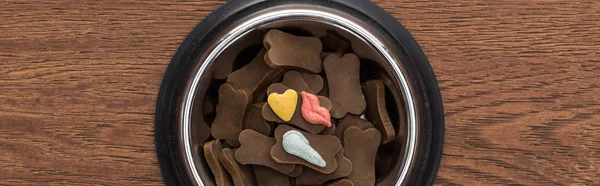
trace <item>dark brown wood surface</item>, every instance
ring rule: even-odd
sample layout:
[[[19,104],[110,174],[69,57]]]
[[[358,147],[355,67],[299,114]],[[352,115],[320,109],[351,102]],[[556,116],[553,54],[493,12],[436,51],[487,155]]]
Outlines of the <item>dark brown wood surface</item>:
[[[552,185],[600,185],[600,1],[515,0],[511,1],[391,1],[377,0],[378,4],[398,18],[413,35],[427,54],[437,75],[442,92],[446,117],[446,134],[442,164],[436,183],[443,185],[489,185],[493,184]],[[155,154],[153,132],[154,104],[164,71],[179,44],[196,24],[223,1],[22,1],[0,0],[0,185],[163,185]]]

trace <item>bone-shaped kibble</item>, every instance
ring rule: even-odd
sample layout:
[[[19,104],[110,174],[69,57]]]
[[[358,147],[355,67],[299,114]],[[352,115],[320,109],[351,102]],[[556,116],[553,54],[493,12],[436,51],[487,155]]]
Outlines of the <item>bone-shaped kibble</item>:
[[[401,161],[398,161],[398,157],[400,156],[402,150],[402,146],[396,140],[386,144],[380,146],[377,153],[376,158],[375,165],[378,179],[376,185],[377,186],[388,186],[393,184],[397,176],[401,166],[403,165]]]
[[[273,138],[265,136],[255,131],[250,129],[246,129],[241,132],[239,138],[241,145],[235,152],[235,157],[238,162],[245,165],[249,164],[256,165],[260,165],[268,167],[278,171],[284,174],[290,174],[294,169],[295,165],[291,164],[286,164],[278,163],[273,160],[270,155],[271,148],[276,144],[276,140]]]
[[[323,80],[320,76],[316,74],[302,73],[295,71],[292,70],[285,73],[283,77],[282,83],[290,88],[295,90],[299,92],[304,91],[315,94],[321,91],[323,87]]]
[[[401,148],[400,144],[404,142],[403,140],[406,139],[407,124],[406,123],[407,120],[404,112],[396,112],[396,121],[398,121],[398,125],[399,129],[395,137],[395,142],[391,142],[385,145],[380,147],[380,151],[384,148],[392,148],[392,152],[388,152],[384,153],[378,152],[377,157],[388,156],[396,154],[400,154],[398,152]],[[404,106],[401,94],[396,90],[397,84],[388,76],[382,73],[381,79],[391,95],[395,101],[389,100],[386,101],[386,104],[394,104],[396,109],[394,110],[401,110]],[[403,163],[396,162],[395,166],[387,168],[392,170],[379,176],[382,179],[375,186],[387,186],[393,184],[400,169]],[[385,164],[387,162],[376,161],[376,165],[378,170],[382,167],[377,165],[381,164]],[[388,112],[392,112],[389,109]],[[378,172],[384,172],[383,170]]]
[[[251,129],[262,134],[267,136],[271,134],[273,129],[274,129],[274,125],[267,121],[262,117],[262,108],[266,103],[262,102],[261,103],[257,103],[253,104],[246,110],[245,115],[243,126],[244,129]]]
[[[318,37],[319,38],[323,37],[327,34],[327,30],[321,24],[312,22],[302,22],[294,25],[300,29],[301,29],[311,33],[314,37]]]
[[[207,140],[210,136],[210,128],[204,119],[206,115],[203,113],[207,110],[205,109],[207,108],[201,107],[201,109],[193,108],[191,122],[194,127],[193,130],[196,135],[193,136],[193,140],[199,142],[203,142]],[[194,105],[203,105],[208,101],[205,99],[197,99],[194,101]]]
[[[296,36],[274,29],[271,30],[265,35],[263,43],[268,50],[264,57],[267,64],[273,68],[278,68],[282,67],[298,69],[303,69],[315,73],[319,73],[322,69],[322,65],[320,57],[320,54],[322,50],[322,45],[320,40],[315,37],[308,37]]]
[[[272,80],[267,82],[267,86],[258,90],[256,95],[252,95],[256,98],[253,99],[253,102],[266,102],[267,100],[268,95],[267,92],[267,87],[271,85],[273,83],[279,82],[282,80],[284,73],[283,71],[282,73],[280,73],[272,79],[270,79]]]
[[[353,36],[352,33],[346,32],[341,32],[337,34],[340,34],[341,38],[348,40],[349,43],[353,53],[362,59],[369,59],[373,61],[377,61],[381,62],[377,52],[370,45],[370,44],[362,40],[361,38]]]
[[[326,186],[354,186],[353,182],[351,180],[347,179],[341,179],[339,180],[338,180],[334,182],[324,185]],[[361,185],[356,185],[359,186]]]
[[[324,174],[314,170],[310,169],[305,170],[302,174],[296,178],[296,185],[322,185],[327,181],[343,177],[348,176],[352,170],[352,162],[348,158],[344,156],[344,150],[342,149],[336,154],[336,158],[338,166],[336,170],[329,174]]]
[[[353,171],[346,177],[356,185],[375,185],[375,163],[376,155],[381,139],[381,134],[376,128],[370,128],[366,130],[363,130],[355,126],[351,126],[344,133],[344,148],[346,156],[353,162]]]
[[[363,41],[353,40],[355,41],[351,41],[351,49],[352,47],[354,53],[361,58],[366,59],[368,59],[375,62],[381,62],[381,58],[377,56],[376,52],[373,51],[369,45],[362,42]]]
[[[302,91],[306,91],[311,93],[313,92],[311,88],[310,88],[300,72],[293,70],[286,72],[283,77],[283,79],[281,83],[289,87],[290,88],[295,90],[299,92]]]
[[[331,127],[325,127],[325,129],[318,134],[327,135],[334,135],[334,134],[337,129],[335,128],[337,128],[335,124],[335,123],[332,122],[332,123]]]
[[[230,146],[239,146],[238,136],[242,129],[243,118],[247,107],[250,103],[250,93],[244,89],[238,89],[232,85],[225,83],[219,87],[219,103],[216,109],[216,116],[211,128],[211,133],[214,138],[219,139],[224,139]]]
[[[257,182],[257,186],[288,186],[290,185],[290,181],[288,176],[278,171],[272,169],[268,167],[258,165],[254,165],[253,167]]]
[[[318,125],[312,124],[305,120],[301,112],[302,99],[298,99],[298,100],[294,114],[289,122],[284,121],[275,114],[268,104],[264,105],[262,110],[262,114],[265,120],[280,123],[288,123],[296,126],[311,133],[315,134],[320,132],[324,129],[324,125]],[[267,90],[268,94],[274,93],[278,93],[280,94],[284,92],[290,88],[280,83],[273,83]],[[318,95],[319,101],[321,106],[330,109],[331,107],[331,102],[326,98]],[[301,98],[300,94],[298,97]]]
[[[381,79],[391,95],[394,99],[394,104],[397,111],[396,121],[398,121],[398,133],[395,138],[397,142],[402,143],[402,140],[406,139],[407,123],[406,114],[405,112],[401,112],[401,110],[404,110],[404,104],[402,95],[396,89],[397,86],[390,77],[386,75],[381,75]],[[390,104],[393,102],[389,99],[386,104]]]
[[[396,135],[394,128],[390,119],[388,113],[386,106],[385,93],[385,88],[383,82],[380,80],[370,80],[365,83],[363,87],[364,93],[366,100],[367,104],[366,111],[366,116],[369,120],[374,122],[374,126],[379,130],[382,136],[382,144],[386,144],[394,140]]]
[[[248,89],[252,94],[253,97],[257,97],[260,90],[263,90],[270,83],[272,79],[278,75],[283,72],[283,68],[272,68],[267,65],[264,60],[264,56],[266,52],[266,49],[262,49],[250,63],[239,69],[231,73],[227,78],[227,83],[230,83],[242,88]]]
[[[303,172],[304,168],[303,167],[305,166],[300,165],[296,165],[294,169],[291,173],[287,174],[291,177],[297,177]]]
[[[324,62],[324,67],[327,78],[329,89],[329,98],[332,103],[331,115],[336,118],[342,118],[348,113],[359,115],[365,110],[366,104],[360,85],[359,76],[359,71],[360,63],[358,58],[353,54],[346,54],[341,58],[331,55],[326,58]]]
[[[223,149],[222,143],[218,140],[214,140],[205,143],[203,147],[204,155],[207,162],[214,176],[216,182],[218,186],[233,186],[233,182],[231,177],[225,168],[220,163],[218,158]]]
[[[338,52],[322,52],[321,55],[320,54],[322,60],[326,59],[329,55],[334,55],[338,57],[343,57],[344,53]]]
[[[312,134],[300,131],[314,150],[322,157],[325,162],[326,166],[324,167],[320,167],[309,162],[301,158],[286,152],[283,147],[283,135],[287,132],[291,130],[298,130],[286,125],[281,125],[276,128],[274,135],[277,141],[277,142],[272,148],[270,153],[273,160],[279,163],[290,164],[300,164],[312,169],[322,173],[328,174],[334,171],[337,167],[337,163],[335,157],[338,151],[342,148],[340,141],[336,137],[329,135],[322,135]]]
[[[339,138],[339,140],[343,142],[344,133],[348,128],[352,126],[356,126],[360,128],[361,129],[365,130],[369,128],[374,128],[373,124],[368,121],[363,119],[358,116],[353,115],[349,114],[340,120],[336,127],[337,127],[335,131],[334,135]]]
[[[322,77],[323,76],[318,75],[318,74],[302,73],[302,76],[304,80],[305,80],[307,84],[313,92],[314,93],[316,94],[322,91],[324,86],[324,81]]]
[[[347,53],[350,47],[350,45],[348,41],[335,33],[331,32],[328,32],[325,36],[321,38],[324,47],[331,49],[336,52],[342,53],[343,54]]]
[[[235,44],[228,47],[215,59],[211,68],[213,78],[218,79],[222,79],[227,78],[230,74],[233,67],[233,62],[234,64],[236,58],[240,52],[248,47],[253,45],[262,44],[263,38],[264,33],[260,31],[255,31],[246,36],[239,40]]]
[[[327,79],[324,79],[324,83],[322,84],[324,84],[323,89],[316,95],[327,97],[329,97],[329,89],[328,84],[326,80]]]
[[[192,110],[191,121],[192,127],[192,131],[190,131],[196,135],[192,135],[192,140],[196,142],[205,142],[211,135],[210,127],[209,126],[205,119],[206,113],[209,109],[205,108],[205,103],[209,102],[208,100],[212,97],[207,93],[206,89],[200,89],[201,94],[197,94],[197,99],[194,99],[194,107]],[[207,84],[211,82],[211,78],[204,78],[198,83]]]
[[[206,95],[202,100],[202,115],[205,116],[210,114],[214,112],[215,103],[213,103],[213,99],[212,96],[208,95]]]
[[[236,160],[234,156],[234,150],[225,148],[222,151],[219,157],[219,160],[222,164],[224,168],[228,171],[231,176],[235,186],[255,186],[256,184],[255,176],[251,167],[249,166],[239,164]]]
[[[301,158],[314,165],[321,167],[325,167],[326,163],[317,151],[311,146],[309,142],[299,131],[295,130],[292,130],[285,132],[282,138],[282,145],[285,151],[290,154],[294,155]]]

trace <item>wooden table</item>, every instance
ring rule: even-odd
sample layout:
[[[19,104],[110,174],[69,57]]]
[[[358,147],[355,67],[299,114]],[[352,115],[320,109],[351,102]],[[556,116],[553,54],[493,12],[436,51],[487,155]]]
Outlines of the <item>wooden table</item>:
[[[588,185],[600,183],[600,39],[600,2],[592,0],[575,2],[554,0],[476,1],[469,0],[440,2],[420,1],[390,1],[378,0],[379,4],[401,21],[418,41],[431,61],[441,86],[446,116],[446,134],[443,160],[436,183],[444,185],[487,185],[491,184],[556,185]],[[0,184],[55,185],[163,185],[154,149],[153,121],[156,96],[165,69],[180,43],[197,23],[223,1],[166,2],[162,1],[19,1],[5,0],[0,2]]]

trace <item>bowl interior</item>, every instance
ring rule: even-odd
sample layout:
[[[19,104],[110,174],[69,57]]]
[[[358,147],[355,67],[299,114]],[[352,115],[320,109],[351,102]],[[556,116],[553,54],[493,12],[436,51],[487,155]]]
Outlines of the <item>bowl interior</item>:
[[[397,134],[396,140],[385,145],[377,152],[376,167],[377,182],[387,179],[386,175],[391,175],[395,178],[397,173],[405,162],[405,151],[404,146],[407,134],[407,123],[404,93],[398,85],[395,72],[390,65],[373,46],[346,29],[318,19],[296,18],[298,19],[284,19],[265,23],[257,27],[252,28],[225,48],[218,58],[236,50],[243,49],[235,58],[233,65],[233,71],[249,63],[263,46],[258,44],[248,46],[246,41],[263,35],[270,29],[278,29],[298,36],[312,36],[316,33],[324,31],[342,38],[353,46],[350,52],[357,54],[361,60],[360,79],[361,83],[374,79],[383,79],[386,84],[386,107]],[[204,185],[214,186],[214,178],[204,158],[203,147],[206,129],[200,125],[206,124],[210,126],[216,114],[204,114],[206,102],[210,102],[212,106],[218,104],[218,89],[221,84],[225,83],[225,79],[215,79],[210,76],[212,68],[209,68],[198,84],[191,109],[190,133],[193,159],[191,163],[194,163]],[[323,52],[332,52],[331,49],[324,47]],[[273,82],[277,82],[282,79],[274,79]],[[210,137],[207,141],[214,139]]]

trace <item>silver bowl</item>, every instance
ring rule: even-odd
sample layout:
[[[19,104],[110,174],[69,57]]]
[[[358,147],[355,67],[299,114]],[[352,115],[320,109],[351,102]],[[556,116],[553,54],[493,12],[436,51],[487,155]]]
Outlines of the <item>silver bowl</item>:
[[[394,124],[399,134],[396,140],[398,151],[397,157],[391,157],[396,163],[393,178],[378,178],[378,180],[387,179],[386,184],[397,185],[431,184],[437,171],[443,138],[443,114],[440,122],[441,101],[435,80],[426,59],[412,38],[408,34],[408,38],[416,46],[410,46],[411,43],[402,43],[404,39],[389,36],[399,33],[389,33],[363,16],[357,16],[356,12],[337,7],[312,2],[310,3],[277,3],[264,5],[259,9],[226,21],[226,26],[219,27],[218,32],[209,32],[203,37],[188,39],[183,43],[171,64],[176,63],[176,70],[169,69],[165,77],[157,105],[156,128],[157,147],[159,158],[166,182],[170,184],[215,185],[210,170],[204,160],[202,149],[203,141],[197,139],[203,129],[198,126],[204,118],[196,116],[202,106],[204,97],[211,82],[211,68],[214,61],[230,47],[243,44],[243,40],[265,30],[276,28],[294,28],[306,30],[315,29],[324,29],[338,33],[352,42],[353,47],[362,48],[363,53],[358,57],[370,59],[371,63],[377,63],[393,84],[389,89],[396,96],[398,121]],[[426,67],[420,67],[419,59],[414,59],[422,54]],[[164,125],[168,125],[170,133],[164,138]],[[416,47],[418,54],[413,54],[407,47]],[[175,80],[179,81],[177,85],[165,85]],[[213,13],[205,19],[215,19],[210,16],[220,16]],[[207,35],[211,35],[210,42],[205,43]],[[162,144],[164,140],[169,140],[167,147]],[[176,78],[166,78],[170,75],[177,76]],[[181,178],[190,182],[180,182]],[[435,90],[432,96],[429,89]],[[189,47],[195,47],[201,49],[189,49]],[[193,45],[204,45],[199,48]],[[161,154],[162,149],[167,155]],[[433,88],[431,78],[427,76],[433,77]],[[169,118],[174,120],[164,121]],[[187,49],[183,45],[189,45]]]

